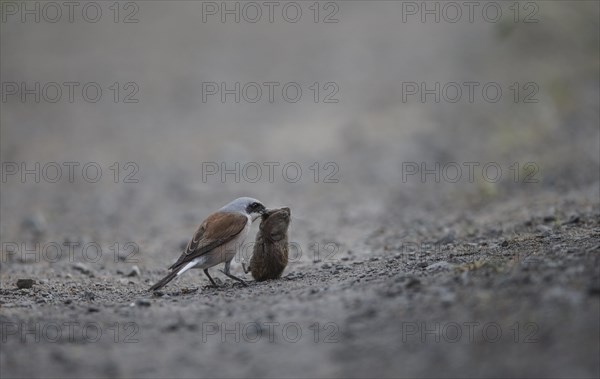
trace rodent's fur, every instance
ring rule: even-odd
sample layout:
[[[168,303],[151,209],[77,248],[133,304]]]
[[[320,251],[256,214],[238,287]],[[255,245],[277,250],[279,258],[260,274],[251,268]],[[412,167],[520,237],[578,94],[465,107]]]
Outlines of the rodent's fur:
[[[252,256],[248,270],[243,266],[245,272],[250,271],[253,277],[256,281],[262,281],[280,278],[288,262],[288,237],[287,232],[291,216],[290,208],[284,208],[268,210],[262,217],[261,223],[256,238]]]

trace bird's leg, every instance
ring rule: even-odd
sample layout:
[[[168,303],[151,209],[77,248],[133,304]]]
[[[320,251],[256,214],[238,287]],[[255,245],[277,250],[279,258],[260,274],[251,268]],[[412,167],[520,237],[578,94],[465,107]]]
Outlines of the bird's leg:
[[[225,270],[221,270],[224,274],[230,278],[240,282],[241,283],[245,286],[248,286],[246,282],[243,280],[231,274],[230,273],[230,265],[231,261],[227,261],[225,264]]]
[[[250,271],[249,268],[247,270],[246,266],[244,262],[242,262],[242,267],[245,274],[246,274]]]
[[[213,286],[218,288],[219,287],[213,279],[209,274],[208,269],[204,269],[203,271],[204,273],[208,278],[212,284]]]

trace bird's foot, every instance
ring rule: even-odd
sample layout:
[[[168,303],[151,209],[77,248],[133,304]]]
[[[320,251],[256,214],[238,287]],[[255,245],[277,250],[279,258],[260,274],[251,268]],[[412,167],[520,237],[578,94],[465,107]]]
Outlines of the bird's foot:
[[[245,281],[223,270],[220,270],[221,272],[230,278],[235,280],[241,283],[242,284],[247,287],[248,285]]]

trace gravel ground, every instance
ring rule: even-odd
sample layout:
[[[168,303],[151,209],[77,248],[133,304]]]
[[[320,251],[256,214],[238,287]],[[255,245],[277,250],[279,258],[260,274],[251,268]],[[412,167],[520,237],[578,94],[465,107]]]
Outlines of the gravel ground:
[[[593,377],[598,375],[600,280],[598,269],[600,253],[600,208],[594,198],[595,188],[566,197],[547,196],[525,212],[519,200],[482,208],[466,218],[463,211],[446,213],[444,218],[454,219],[451,232],[440,236],[438,226],[446,223],[432,218],[403,219],[393,216],[360,220],[368,232],[361,249],[343,250],[314,261],[293,260],[280,281],[252,282],[246,288],[216,272],[223,287],[211,288],[201,272],[189,274],[154,295],[145,290],[165,272],[159,265],[148,264],[143,252],[139,261],[146,263],[142,271],[122,262],[102,264],[58,263],[46,270],[18,261],[2,277],[3,372],[12,377],[210,377],[396,377],[400,376],[439,377]],[[15,285],[19,278],[34,278],[33,288],[19,290]]]

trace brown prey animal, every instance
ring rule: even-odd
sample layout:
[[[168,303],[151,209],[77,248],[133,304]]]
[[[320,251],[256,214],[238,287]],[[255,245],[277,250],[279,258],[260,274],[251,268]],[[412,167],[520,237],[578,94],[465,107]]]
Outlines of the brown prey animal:
[[[287,232],[291,216],[290,208],[284,208],[267,210],[263,215],[256,238],[252,256],[248,271],[243,263],[244,273],[250,272],[256,281],[262,281],[280,278],[288,262],[288,237]]]

